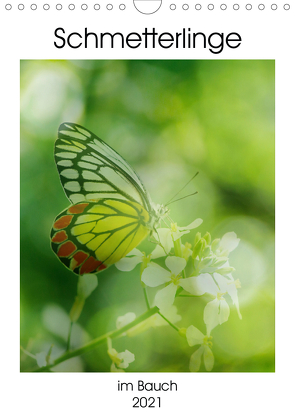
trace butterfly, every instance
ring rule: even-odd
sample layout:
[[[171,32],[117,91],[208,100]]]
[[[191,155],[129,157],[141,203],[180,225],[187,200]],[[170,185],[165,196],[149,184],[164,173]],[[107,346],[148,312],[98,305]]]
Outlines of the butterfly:
[[[78,275],[100,272],[118,261],[125,256],[158,227],[160,220],[167,216],[168,210],[164,205],[154,204],[139,177],[130,165],[113,149],[89,130],[77,124],[71,123],[62,123],[59,128],[54,152],[55,160],[61,183],[67,197],[71,203],[70,207],[63,211],[55,218],[51,232],[51,246],[56,255],[65,266]]]

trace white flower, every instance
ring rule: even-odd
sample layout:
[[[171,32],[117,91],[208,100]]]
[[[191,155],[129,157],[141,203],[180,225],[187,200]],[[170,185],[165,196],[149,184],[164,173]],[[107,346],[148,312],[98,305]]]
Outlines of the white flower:
[[[228,254],[234,250],[238,245],[240,241],[240,240],[234,232],[229,232],[225,234],[224,234],[219,243],[218,247],[216,251],[216,255],[221,257],[228,256]]]
[[[136,265],[144,261],[145,255],[145,254],[141,252],[141,251],[135,248],[123,258],[116,263],[115,264],[115,265],[119,270],[124,271],[130,271],[134,269]]]
[[[230,311],[229,307],[223,296],[227,291],[223,292],[218,286],[213,279],[210,274],[206,273],[207,274],[201,274],[196,277],[192,277],[181,280],[180,284],[185,290],[194,295],[198,295],[199,296],[208,293],[215,297],[212,301],[208,302],[204,309],[204,321],[207,326],[208,335],[210,334],[213,328],[222,323],[228,320],[229,315]]]
[[[162,249],[162,256],[167,255],[170,251],[173,246],[173,241],[175,241],[185,234],[190,233],[191,230],[196,228],[204,221],[201,219],[196,219],[191,223],[187,226],[182,227],[177,225],[177,223],[171,223],[171,229],[167,228],[158,228],[154,233],[154,237],[159,241],[161,245],[157,245]],[[160,250],[156,248],[155,250]]]
[[[200,296],[206,293],[210,294],[215,298],[206,304],[204,311],[204,321],[207,326],[208,335],[218,324],[221,324],[228,320],[230,312],[229,306],[223,296],[228,293],[236,306],[240,318],[242,318],[239,309],[237,294],[237,287],[235,281],[227,278],[217,273],[214,274],[214,280],[210,274],[206,273],[195,277],[191,277],[184,279],[180,279],[179,283],[185,290],[194,295]]]
[[[152,253],[154,257],[158,257],[167,255],[170,251],[173,246],[173,241],[171,235],[171,230],[168,228],[158,228],[153,234],[154,237],[159,243],[156,247]]]
[[[200,345],[199,349],[192,354],[190,360],[189,369],[191,372],[195,372],[199,371],[201,363],[202,355],[204,361],[205,369],[210,372],[213,368],[214,362],[214,357],[211,349],[212,345],[211,338],[212,340],[212,336],[205,336],[202,332],[192,325],[187,328],[186,335],[189,346]]]
[[[136,314],[132,312],[128,312],[123,316],[119,316],[117,319],[116,324],[116,328],[119,329],[125,326],[135,320],[136,316]]]
[[[98,279],[96,275],[94,274],[85,274],[79,276],[78,284],[77,289],[77,295],[85,299],[92,293],[97,286],[98,284]]]
[[[185,245],[181,244],[182,254],[183,258],[187,261],[189,257],[193,256],[192,255],[192,251],[191,249],[192,245],[190,243],[186,242]]]
[[[123,316],[119,316],[116,321],[116,328],[119,329],[120,329],[130,323],[134,321],[136,317],[136,314],[132,312],[128,312]],[[125,335],[129,332],[128,331],[124,333],[123,332],[121,336],[127,336]]]
[[[223,297],[221,293],[217,293],[216,298],[207,304],[204,309],[204,321],[206,325],[209,332],[211,332],[218,324],[220,325],[227,321],[230,313],[230,309],[227,303]]]
[[[142,276],[142,281],[147,285],[151,287],[155,287],[165,283],[169,284],[157,292],[154,303],[161,311],[167,308],[173,304],[179,282],[181,278],[180,272],[185,268],[186,264],[185,259],[179,257],[171,256],[166,258],[165,262],[170,271],[168,271],[156,264],[149,264],[147,268],[143,271]]]
[[[107,352],[111,360],[112,360],[111,369],[112,372],[124,372],[123,369],[126,369],[129,365],[131,363],[135,360],[135,358],[134,354],[127,350],[123,352],[118,353],[112,346],[111,339],[107,339],[108,346],[108,350]]]
[[[35,355],[36,360],[39,367],[43,367],[47,365],[47,359],[46,361],[47,353],[45,352],[40,352]]]
[[[171,224],[171,228],[172,236],[174,241],[178,240],[179,238],[185,234],[189,233],[190,231],[191,230],[196,228],[202,224],[203,220],[199,218],[198,218],[188,225],[183,227],[177,226],[177,223],[173,223]]]
[[[228,275],[235,270],[234,268],[229,265],[228,258],[229,254],[238,246],[240,240],[234,232],[230,232],[223,235],[222,239],[215,239],[210,246],[205,247],[204,251],[199,254],[198,255],[194,262],[195,268],[198,273],[211,273],[217,272],[223,275]]]
[[[238,294],[237,289],[241,287],[241,283],[240,283],[239,279],[235,280],[234,279],[231,274],[229,274],[225,277],[217,273],[214,273],[213,276],[219,286],[221,290],[227,292],[231,298],[233,303],[236,307],[239,318],[242,319],[242,316],[240,312],[239,305]]]
[[[163,256],[166,256],[169,251],[170,251],[171,247],[168,250],[166,254],[165,250],[159,245],[157,245],[150,255],[146,256],[145,253],[142,252],[136,248],[135,248],[123,258],[116,263],[115,264],[115,265],[119,270],[124,271],[130,271],[134,269],[139,263],[143,263],[147,266],[151,261],[151,259],[156,259]],[[163,230],[167,230],[169,233],[169,229],[161,229]]]

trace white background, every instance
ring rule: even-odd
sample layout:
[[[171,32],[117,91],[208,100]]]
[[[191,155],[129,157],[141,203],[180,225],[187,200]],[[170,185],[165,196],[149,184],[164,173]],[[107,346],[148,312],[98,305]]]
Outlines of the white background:
[[[283,9],[284,0],[277,1],[278,10],[274,11],[269,6],[276,1],[260,1],[266,6],[265,10],[258,10],[259,1],[235,2],[198,1],[202,6],[202,10],[197,12],[192,1],[178,2],[176,11],[169,10],[170,2],[164,0],[161,9],[153,15],[143,15],[136,11],[131,1],[52,1],[36,2],[38,7],[36,11],[29,10],[32,2],[24,1],[25,9],[21,11],[17,10],[18,1],[10,1],[13,10],[5,10],[5,1],[0,5],[1,51],[1,180],[2,188],[1,199],[2,263],[1,310],[1,391],[3,398],[0,403],[1,415],[8,416],[18,413],[24,416],[75,416],[87,415],[100,416],[106,414],[135,415],[147,413],[177,416],[181,413],[210,416],[221,415],[239,416],[290,415],[294,409],[293,399],[294,393],[294,274],[293,270],[294,198],[294,70],[294,4],[288,12]],[[142,59],[276,59],[276,369],[276,373],[188,374],[147,374],[128,373],[122,374],[53,373],[39,374],[19,373],[19,149],[19,59],[86,59]],[[158,32],[169,31],[173,33],[189,27],[195,32],[201,31],[208,35],[213,32],[238,32],[242,38],[242,45],[236,49],[225,48],[221,54],[215,56],[207,50],[179,49],[123,49],[55,49],[54,44],[54,29],[62,26],[68,33],[74,31],[83,32],[85,27],[94,32],[142,32],[145,27],[155,27]],[[164,382],[172,380],[178,384],[178,392],[153,393],[162,396],[162,405],[160,409],[132,409],[132,399],[138,392],[117,392],[117,380],[135,383],[139,378],[147,382]],[[63,5],[63,11],[56,11],[54,7],[57,2]],[[87,12],[79,10],[82,3],[89,4]],[[93,3],[101,3],[100,11],[93,11]],[[181,10],[182,2],[190,5],[189,11]],[[206,8],[209,2],[215,4],[215,10],[210,11]],[[52,6],[49,11],[42,10],[43,2]],[[69,2],[77,6],[73,12],[67,9]],[[117,8],[121,2],[128,7],[122,12]],[[251,3],[254,8],[250,11],[244,10],[247,3]],[[231,6],[235,3],[240,5],[240,10],[234,11]],[[227,10],[221,11],[219,7],[221,3],[227,4]],[[110,3],[114,5],[113,10],[108,11],[105,6]]]

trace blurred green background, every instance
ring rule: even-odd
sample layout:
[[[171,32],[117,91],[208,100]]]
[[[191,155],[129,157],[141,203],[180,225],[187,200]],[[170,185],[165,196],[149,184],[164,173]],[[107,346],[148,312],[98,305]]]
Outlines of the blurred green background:
[[[199,174],[181,195],[199,190],[197,195],[171,205],[171,217],[180,225],[186,225],[199,216],[204,220],[198,231],[211,233],[213,239],[234,230],[241,240],[237,249],[230,254],[230,264],[236,268],[233,277],[241,281],[242,287],[239,291],[240,307],[244,319],[240,320],[233,306],[228,322],[212,331],[216,372],[249,372],[274,371],[274,158],[275,66],[273,60],[206,60],[124,61],[120,60],[58,61],[31,60],[21,62],[21,326],[21,346],[34,354],[47,350],[53,342],[53,357],[61,354],[65,348],[69,322],[68,315],[76,295],[77,277],[60,263],[50,248],[49,233],[55,216],[69,205],[60,183],[53,155],[54,144],[59,124],[66,121],[82,124],[113,147],[134,167],[149,191],[154,202],[165,203],[199,170]],[[98,275],[98,287],[87,300],[78,324],[73,327],[73,347],[81,346],[87,341],[115,328],[116,318],[130,311],[139,315],[146,310],[142,289],[139,280],[139,266],[130,273],[119,272],[114,266]],[[134,371],[188,371],[189,357],[197,348],[191,347],[168,326],[148,331],[132,338],[123,337],[112,343],[118,352],[127,349],[134,353],[136,359],[127,370]],[[109,371],[111,363],[104,345],[93,351],[59,365],[57,371]],[[192,324],[205,333],[202,313],[205,302],[178,298],[176,304],[183,319],[177,325],[184,328]],[[37,365],[33,358],[21,353],[21,370],[26,371]],[[153,247],[146,239],[139,248],[148,251]]]

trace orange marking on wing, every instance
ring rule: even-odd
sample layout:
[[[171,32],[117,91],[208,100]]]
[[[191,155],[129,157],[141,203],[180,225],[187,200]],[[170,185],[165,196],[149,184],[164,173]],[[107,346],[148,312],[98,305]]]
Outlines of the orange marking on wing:
[[[107,265],[103,264],[101,264],[97,269],[97,271],[99,271],[103,270],[107,268]]]
[[[70,269],[73,270],[79,266],[87,259],[89,255],[86,253],[82,251],[78,251],[78,252],[74,254],[71,260],[70,265]]]
[[[71,222],[73,217],[72,215],[66,215],[61,217],[54,223],[53,228],[56,229],[63,229],[67,227]]]
[[[52,240],[52,242],[56,243],[60,243],[66,240],[67,240],[68,237],[66,232],[64,231],[60,231],[55,233],[51,240]]]
[[[85,209],[89,204],[88,203],[84,203],[82,204],[77,204],[72,206],[68,209],[68,213],[77,214],[83,213],[83,212]]]
[[[95,259],[94,257],[90,256],[84,263],[81,267],[80,271],[80,275],[82,275],[86,273],[90,273],[96,270],[102,263],[102,262]]]
[[[62,257],[67,257],[73,253],[73,252],[77,250],[76,244],[75,246],[74,243],[70,241],[68,241],[64,243],[59,247],[58,253],[57,251],[57,256]]]

